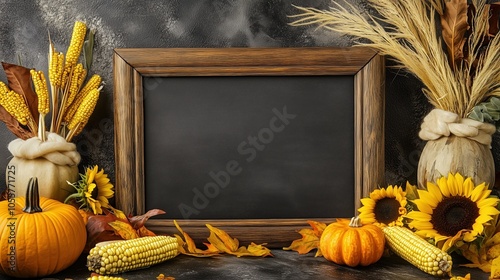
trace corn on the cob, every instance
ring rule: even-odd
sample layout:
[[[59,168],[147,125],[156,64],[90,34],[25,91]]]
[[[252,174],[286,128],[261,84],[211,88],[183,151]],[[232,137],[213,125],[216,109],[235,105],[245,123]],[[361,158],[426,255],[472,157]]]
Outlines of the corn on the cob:
[[[43,72],[41,71],[37,71],[32,69],[30,72],[34,86],[38,99],[38,112],[41,114],[47,114],[49,111],[49,98],[48,89],[45,77]]]
[[[78,108],[70,122],[68,124],[67,128],[70,130],[66,138],[67,141],[71,141],[71,138],[79,134],[83,129],[83,128],[87,123],[95,108],[99,95],[100,89],[94,89],[87,94]]]
[[[67,50],[65,67],[70,67],[74,66],[77,62],[79,58],[85,38],[87,28],[85,23],[80,21],[76,21],[74,25],[71,39],[70,44]]]
[[[448,275],[449,277],[452,267],[452,258],[446,253],[417,235],[407,228],[398,226],[389,226],[382,228],[389,248],[399,256],[412,264],[421,270],[431,275],[442,276]]]
[[[174,258],[178,253],[178,243],[176,237],[166,236],[149,236],[124,241],[112,242],[101,246],[97,245],[91,249],[87,258],[87,266],[89,270],[101,274],[115,274],[137,269],[144,268]]]
[[[49,75],[49,81],[52,86],[56,88],[60,88],[62,85],[62,79],[64,68],[64,54],[60,52],[61,53],[55,53],[55,52],[50,56]]]
[[[24,98],[19,94],[5,86],[5,87],[0,86],[2,91],[4,91],[4,93],[0,95],[0,105],[11,115],[20,123],[23,125],[27,125],[32,132],[36,134],[38,132],[37,125],[34,121],[34,119],[30,112],[28,107],[25,102]]]
[[[70,74],[77,63],[79,59],[85,38],[87,28],[85,24],[80,21],[76,21],[74,25],[73,31],[70,43],[67,50],[66,54],[66,58],[64,66],[64,71],[62,77],[62,88],[69,82],[70,78]]]
[[[105,276],[100,275],[98,276],[93,276],[86,279],[88,280],[125,280],[125,279],[121,277]]]
[[[91,90],[98,89],[100,85],[101,81],[101,77],[99,75],[95,74],[87,81],[85,85],[79,92],[66,110],[65,110],[63,119],[65,123],[69,123],[73,118],[73,117],[83,100],[88,94]]]
[[[80,62],[74,68],[70,78],[70,83],[68,92],[66,93],[67,95],[66,99],[64,102],[64,109],[65,111],[74,100],[80,90],[80,89],[87,74],[87,71]]]

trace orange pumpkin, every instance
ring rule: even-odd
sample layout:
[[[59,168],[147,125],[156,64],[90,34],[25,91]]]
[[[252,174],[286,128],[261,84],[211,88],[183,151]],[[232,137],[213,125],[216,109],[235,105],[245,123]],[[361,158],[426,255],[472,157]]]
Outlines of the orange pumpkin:
[[[75,262],[83,251],[86,241],[86,229],[82,218],[76,208],[58,201],[39,196],[37,179],[33,178],[29,183],[26,197],[17,197],[11,196],[6,200],[0,202],[0,273],[21,278],[31,278],[47,276],[64,270]]]
[[[385,241],[384,235],[381,229],[374,225],[362,225],[358,217],[355,217],[350,220],[346,219],[337,219],[337,221],[328,225],[324,230],[321,236],[319,245],[322,255],[328,260],[338,264],[353,267],[360,265],[365,266],[375,263],[382,257],[384,251]]]

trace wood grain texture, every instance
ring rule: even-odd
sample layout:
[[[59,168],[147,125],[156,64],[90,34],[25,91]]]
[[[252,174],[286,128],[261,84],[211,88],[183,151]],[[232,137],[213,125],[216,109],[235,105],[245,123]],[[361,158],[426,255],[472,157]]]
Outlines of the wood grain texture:
[[[151,76],[163,77],[176,76],[237,76],[350,75],[354,77],[355,105],[355,167],[355,177],[353,189],[355,201],[355,214],[361,198],[368,195],[373,189],[383,185],[384,165],[384,59],[371,49],[357,47],[353,48],[263,48],[191,49],[116,49],[114,57],[114,95],[116,183],[116,206],[127,214],[142,214],[146,211],[144,202],[146,187],[144,180],[144,149],[143,90],[142,77]],[[297,230],[308,226],[307,219],[275,219],[253,220],[244,219],[240,220],[183,220],[180,225],[198,241],[206,238],[206,223],[222,227],[243,242],[251,241],[271,244],[271,247],[285,246],[298,237]],[[156,219],[148,222],[147,226],[157,232],[170,234],[176,231],[171,221]]]

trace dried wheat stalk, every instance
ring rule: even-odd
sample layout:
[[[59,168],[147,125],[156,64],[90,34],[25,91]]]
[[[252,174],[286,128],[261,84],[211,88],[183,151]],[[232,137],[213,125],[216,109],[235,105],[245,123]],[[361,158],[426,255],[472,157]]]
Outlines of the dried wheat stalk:
[[[480,53],[479,46],[483,43],[485,31],[488,27],[487,6],[484,0],[473,0],[472,2],[476,10],[473,20],[472,33],[467,41],[468,54],[457,64],[451,63],[443,47],[443,39],[437,27],[436,14],[443,15],[446,11],[446,6],[443,0],[368,0],[369,4],[380,14],[379,18],[360,11],[351,4],[346,3],[346,8],[335,2],[329,10],[295,6],[301,13],[290,17],[295,19],[290,25],[295,26],[313,25],[356,37],[365,39],[369,42],[356,42],[356,44],[371,47],[378,50],[381,54],[390,57],[396,61],[400,67],[415,75],[424,85],[423,91],[432,105],[438,108],[455,113],[462,117],[466,117],[473,107],[490,96],[500,96],[500,35],[496,36],[491,40],[487,49],[484,53]],[[479,61],[478,65],[473,65],[473,61]]]

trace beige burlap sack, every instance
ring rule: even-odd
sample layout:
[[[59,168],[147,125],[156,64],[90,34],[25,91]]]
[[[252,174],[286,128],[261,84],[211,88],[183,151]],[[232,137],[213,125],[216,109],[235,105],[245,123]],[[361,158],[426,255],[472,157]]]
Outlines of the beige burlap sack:
[[[7,185],[10,191],[14,193],[16,197],[25,196],[28,183],[31,177],[38,177],[40,196],[46,197],[62,201],[64,201],[67,196],[76,190],[66,182],[76,182],[78,179],[78,165],[81,159],[74,143],[67,142],[64,138],[55,133],[48,133],[46,141],[42,142],[39,138],[35,137],[26,140],[16,139],[9,143],[8,148],[13,157],[7,166],[6,177]]]

